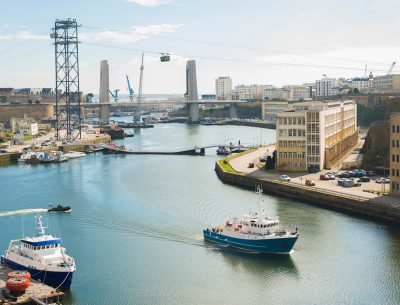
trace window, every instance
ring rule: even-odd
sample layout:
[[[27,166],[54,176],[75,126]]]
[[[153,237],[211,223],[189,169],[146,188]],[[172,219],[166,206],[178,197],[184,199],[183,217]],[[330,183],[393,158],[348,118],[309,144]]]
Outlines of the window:
[[[392,162],[395,162],[395,155],[392,155]]]
[[[400,158],[399,160],[400,156],[398,154],[396,157],[396,162],[400,162]]]

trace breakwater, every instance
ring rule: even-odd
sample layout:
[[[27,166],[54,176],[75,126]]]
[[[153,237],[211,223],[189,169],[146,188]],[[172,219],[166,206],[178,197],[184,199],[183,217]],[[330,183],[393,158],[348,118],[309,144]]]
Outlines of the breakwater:
[[[323,190],[311,187],[273,180],[262,179],[249,175],[229,172],[223,169],[217,161],[215,165],[215,170],[220,180],[226,183],[254,190],[257,185],[261,185],[264,191],[264,193],[293,199],[332,209],[349,213],[360,216],[381,220],[389,221],[393,223],[400,224],[400,205],[392,205],[377,201],[367,199],[367,198]]]

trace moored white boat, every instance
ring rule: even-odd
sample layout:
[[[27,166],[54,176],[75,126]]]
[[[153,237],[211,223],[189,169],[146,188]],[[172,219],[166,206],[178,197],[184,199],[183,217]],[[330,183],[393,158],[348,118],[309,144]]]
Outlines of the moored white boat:
[[[15,270],[25,270],[31,273],[31,277],[55,288],[69,289],[72,282],[73,273],[77,270],[74,259],[66,254],[66,249],[61,246],[61,239],[45,233],[41,215],[35,216],[37,233],[36,237],[26,237],[16,240],[11,240],[8,248],[1,257],[1,263]]]
[[[84,152],[80,152],[74,151],[73,152],[69,152],[64,154],[64,158],[65,157],[68,159],[72,159],[77,158],[86,157],[86,154]]]

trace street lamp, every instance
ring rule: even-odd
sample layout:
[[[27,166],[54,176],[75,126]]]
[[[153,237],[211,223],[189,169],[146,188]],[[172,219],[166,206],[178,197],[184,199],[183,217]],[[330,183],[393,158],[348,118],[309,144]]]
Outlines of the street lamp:
[[[382,182],[383,186],[383,192],[385,193],[386,176],[386,168],[385,164],[386,166],[385,158],[384,154],[381,156],[377,155],[376,159],[377,158],[378,159],[382,159],[383,162],[384,178]]]

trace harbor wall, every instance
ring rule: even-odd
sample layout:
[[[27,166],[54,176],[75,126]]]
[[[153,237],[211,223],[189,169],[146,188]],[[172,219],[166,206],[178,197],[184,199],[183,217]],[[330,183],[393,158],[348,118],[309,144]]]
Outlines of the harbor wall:
[[[3,153],[1,154],[0,155],[0,164],[3,163],[16,162],[21,155],[21,153]]]
[[[400,224],[400,209],[382,203],[374,202],[362,197],[354,196],[321,190],[316,188],[273,180],[269,180],[261,179],[247,175],[236,174],[225,171],[216,161],[215,170],[220,180],[226,183],[254,190],[257,185],[262,185],[265,194],[289,198],[323,207],[345,212],[356,215],[377,220],[382,220],[389,221],[393,223]]]

